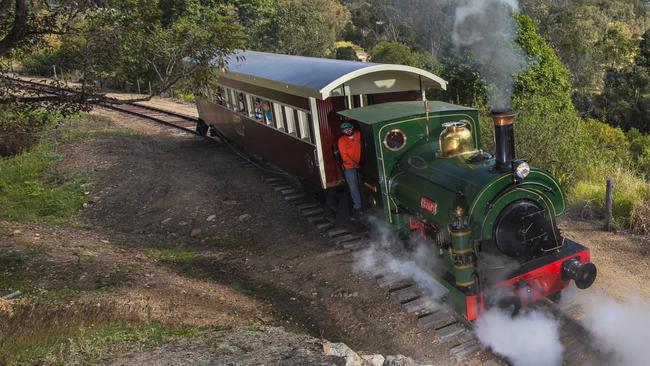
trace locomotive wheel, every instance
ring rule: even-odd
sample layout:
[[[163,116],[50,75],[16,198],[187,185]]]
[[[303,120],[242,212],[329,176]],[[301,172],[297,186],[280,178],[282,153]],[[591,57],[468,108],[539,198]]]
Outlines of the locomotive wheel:
[[[517,316],[522,306],[521,300],[515,296],[508,296],[498,300],[497,305],[498,307],[508,313],[513,317]]]
[[[549,296],[548,295],[548,299],[554,302],[555,303],[559,303],[561,300],[562,296],[561,292],[559,292],[554,294],[553,294]]]

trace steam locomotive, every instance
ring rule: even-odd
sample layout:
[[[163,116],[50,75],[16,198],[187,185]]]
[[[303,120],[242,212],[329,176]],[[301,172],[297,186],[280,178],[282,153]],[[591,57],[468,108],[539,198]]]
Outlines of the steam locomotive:
[[[578,288],[586,289],[595,281],[596,267],[591,263],[589,249],[561,236],[555,221],[565,210],[565,198],[559,185],[549,172],[531,168],[525,160],[515,158],[514,128],[515,113],[492,113],[496,150],[493,155],[479,149],[478,115],[476,110],[442,103],[398,102],[345,111],[340,114],[359,122],[364,138],[375,138],[376,164],[364,175],[385,177],[381,184],[386,191],[369,196],[371,204],[382,207],[388,223],[396,229],[415,231],[423,238],[437,247],[444,266],[435,270],[440,281],[450,292],[448,298],[453,308],[470,320],[474,320],[487,307],[496,305],[510,308],[515,313],[520,307],[548,297],[556,297],[573,279]]]
[[[423,70],[399,65],[386,65],[271,54],[247,51],[229,59],[229,69],[220,71],[217,91],[203,91],[197,101],[200,118],[197,131],[205,134],[209,128],[290,172],[318,190],[331,191],[345,184],[333,154],[341,120],[351,121],[361,132],[365,162],[360,169],[362,196],[365,210],[385,219],[386,224],[398,231],[417,234],[438,251],[442,265],[432,269],[440,283],[447,288],[449,305],[468,320],[474,320],[489,306],[521,307],[547,297],[557,297],[572,279],[580,290],[590,287],[596,278],[596,268],[590,261],[589,249],[562,236],[555,220],[565,212],[565,197],[556,179],[547,171],[532,168],[515,154],[514,127],[515,113],[497,112],[492,114],[496,148],[494,154],[481,150],[478,110],[437,101],[426,101],[424,90],[431,87],[446,88],[446,81]],[[257,108],[265,105],[263,113]]]

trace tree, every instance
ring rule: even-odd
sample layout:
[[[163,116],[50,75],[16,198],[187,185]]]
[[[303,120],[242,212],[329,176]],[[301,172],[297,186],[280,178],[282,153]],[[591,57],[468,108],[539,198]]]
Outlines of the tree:
[[[598,109],[595,114],[624,129],[637,128],[643,132],[650,132],[650,30],[643,35],[638,52],[632,65],[621,69],[611,68],[606,72],[604,86],[604,90],[596,100]]]
[[[371,61],[380,63],[397,64],[418,67],[420,59],[417,54],[410,49],[407,45],[397,42],[381,41],[371,51]]]
[[[348,10],[336,0],[279,0],[278,5],[274,13],[260,29],[260,34],[250,42],[251,48],[263,51],[295,55],[323,57],[327,55],[333,50],[335,41],[348,22],[350,16]]]
[[[518,113],[516,128],[517,134],[517,154],[527,159],[534,165],[551,170],[560,181],[565,185],[580,177],[589,159],[589,138],[571,100],[572,91],[570,73],[544,39],[540,36],[534,23],[530,17],[523,15],[515,15],[518,26],[518,42],[533,62],[529,69],[517,75],[512,101],[514,110]]]
[[[87,15],[87,20],[80,28],[81,39],[72,43],[72,49],[67,52],[75,54],[79,64],[76,69],[82,70],[85,78],[99,80],[116,79],[135,83],[138,78],[142,81],[151,81],[157,93],[165,91],[179,80],[209,73],[211,69],[221,66],[223,59],[235,50],[244,47],[244,35],[229,7],[222,5],[203,6],[198,0],[182,0],[171,6],[169,0],[140,0],[134,1],[114,0],[110,7],[97,10]],[[193,77],[196,81],[205,82],[215,78]]]
[[[335,58],[341,60],[359,61],[355,49],[352,47],[340,47],[336,49],[336,53]]]
[[[33,1],[21,0],[0,0],[0,57],[4,56],[11,50],[34,44],[40,40],[44,35],[65,33],[70,25],[87,9],[95,8],[98,4],[93,0],[62,0],[58,1],[38,0]]]

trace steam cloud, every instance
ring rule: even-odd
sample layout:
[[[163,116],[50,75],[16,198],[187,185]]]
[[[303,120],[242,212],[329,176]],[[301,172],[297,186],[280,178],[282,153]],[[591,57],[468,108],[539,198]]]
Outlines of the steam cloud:
[[[449,291],[436,280],[431,272],[440,266],[437,253],[433,252],[432,244],[415,241],[411,243],[415,249],[411,251],[404,250],[403,243],[395,236],[393,232],[376,222],[371,223],[374,228],[373,232],[378,233],[378,236],[371,247],[355,254],[355,268],[360,271],[376,275],[391,275],[412,278],[426,294],[435,301],[443,297]]]
[[[578,301],[582,304],[585,311],[585,316],[582,322],[597,340],[604,349],[614,353],[619,359],[620,364],[626,366],[641,366],[648,365],[650,358],[650,348],[647,343],[650,338],[650,305],[634,295],[626,302],[619,302],[602,294],[594,294],[580,297]]]
[[[454,44],[458,47],[469,48],[478,62],[482,77],[487,82],[491,107],[495,110],[507,110],[511,108],[511,95],[514,83],[515,74],[527,68],[526,54],[515,42],[516,33],[514,20],[510,14],[519,10],[518,2],[514,0],[470,0],[456,8],[452,37]]]
[[[481,343],[491,348],[495,353],[507,357],[516,366],[558,366],[562,360],[563,347],[560,342],[558,324],[556,320],[540,312],[536,311],[513,317],[497,308],[493,308],[481,316],[475,323],[475,332]]]

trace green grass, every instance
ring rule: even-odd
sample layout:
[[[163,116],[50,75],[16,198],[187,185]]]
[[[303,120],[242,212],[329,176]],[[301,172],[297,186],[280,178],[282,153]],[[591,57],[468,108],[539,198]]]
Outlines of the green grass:
[[[79,211],[83,204],[82,186],[86,179],[79,177],[70,178],[64,176],[54,168],[63,157],[58,148],[63,143],[81,139],[94,138],[147,138],[136,130],[112,128],[112,122],[107,118],[85,114],[79,114],[57,122],[58,127],[50,126],[43,128],[42,133],[44,137],[41,142],[28,151],[10,158],[0,158],[0,217],[22,221],[31,221],[53,223],[63,223]]]
[[[182,91],[175,91],[174,93],[174,97],[185,102],[191,103],[195,103],[195,98],[194,94],[190,91],[180,90]]]
[[[201,255],[194,250],[188,249],[164,248],[166,249],[152,249],[149,251],[149,255],[154,258],[163,263],[179,267],[182,272],[188,274],[193,274],[195,271],[195,265],[203,259]]]
[[[81,364],[88,364],[114,352],[127,345],[134,346],[153,346],[166,342],[173,338],[185,336],[196,336],[199,332],[199,328],[187,326],[170,325],[154,322],[114,321],[101,324],[87,326],[51,328],[38,333],[21,336],[7,336],[0,339],[0,364],[17,365],[49,364],[54,365]]]
[[[30,250],[23,252],[11,250],[4,250],[0,252],[0,293],[7,293],[19,290],[24,293],[30,293],[35,288],[34,284],[38,281],[41,272],[34,269],[39,268],[45,263],[44,258],[45,254],[35,248],[30,248]]]
[[[49,141],[38,144],[31,150],[14,157],[0,160],[0,207],[2,207],[1,216],[15,220],[30,221],[58,222],[77,213],[83,203],[83,196],[80,187],[84,180],[78,178],[61,183],[49,181],[45,171],[62,158],[57,151],[55,143]]]
[[[628,227],[634,229],[641,223],[638,218],[634,218],[634,215],[641,207],[650,205],[650,183],[629,170],[618,167],[608,170],[599,170],[598,174],[594,174],[593,178],[577,182],[568,192],[570,204],[580,210],[585,207],[589,207],[597,214],[601,215],[605,213],[605,200],[606,178],[612,179],[614,185],[613,192],[613,214],[617,225],[621,227]]]

